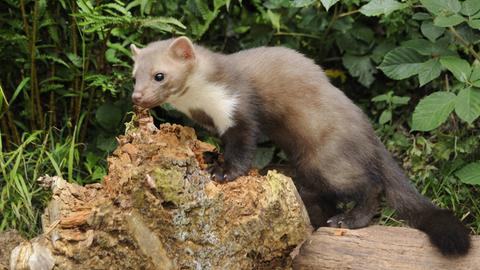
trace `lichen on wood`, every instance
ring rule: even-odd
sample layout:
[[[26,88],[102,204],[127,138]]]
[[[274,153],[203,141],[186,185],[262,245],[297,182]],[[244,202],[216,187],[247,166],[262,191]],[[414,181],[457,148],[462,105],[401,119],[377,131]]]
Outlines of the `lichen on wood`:
[[[109,171],[102,184],[95,184],[82,187],[57,177],[45,177],[40,180],[51,185],[53,196],[42,218],[44,233],[28,243],[52,252],[56,269],[289,269],[291,261],[290,252],[309,235],[311,230],[307,214],[290,178],[273,171],[264,176],[254,173],[223,184],[212,181],[202,157],[204,152],[214,150],[212,145],[197,140],[194,129],[177,125],[164,124],[157,129],[154,125],[151,117],[143,112],[138,115],[137,125],[118,138],[118,147],[108,159]],[[11,261],[29,260],[18,256],[12,256]]]

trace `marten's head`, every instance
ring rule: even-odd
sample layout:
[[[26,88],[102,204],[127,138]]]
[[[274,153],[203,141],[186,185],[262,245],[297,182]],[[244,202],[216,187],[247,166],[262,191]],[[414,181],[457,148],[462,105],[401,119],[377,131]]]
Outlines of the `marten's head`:
[[[182,94],[185,90],[188,77],[196,65],[196,58],[193,44],[187,37],[180,37],[178,38],[155,42],[142,49],[137,48],[134,44],[130,46],[134,62],[133,76],[135,79],[134,91],[132,97],[134,104],[147,108],[152,108],[168,101],[168,99]]]

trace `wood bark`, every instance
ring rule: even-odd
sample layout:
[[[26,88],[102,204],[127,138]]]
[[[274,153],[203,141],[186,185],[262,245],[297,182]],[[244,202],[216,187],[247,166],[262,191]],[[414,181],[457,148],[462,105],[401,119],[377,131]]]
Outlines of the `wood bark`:
[[[480,269],[480,236],[472,237],[473,247],[467,256],[454,258],[442,256],[430,243],[426,235],[419,231],[411,228],[401,227],[371,226],[366,228],[354,230],[327,228],[321,228],[312,234],[301,248],[293,263],[293,270],[312,270],[316,269],[329,270],[403,270],[471,270]]]
[[[165,124],[156,129],[151,118],[144,112],[137,116],[137,125],[129,125],[126,134],[118,139],[119,146],[108,160],[109,172],[103,183],[81,186],[67,182],[59,177],[41,177],[40,182],[53,190],[52,198],[42,218],[43,234],[16,247],[10,255],[10,269],[167,269],[289,269],[291,262],[290,252],[309,235],[311,230],[307,213],[290,178],[275,172],[269,172],[265,177],[254,173],[228,183],[219,183],[212,181],[203,157],[203,152],[213,150],[212,146],[197,140],[193,129],[175,125]]]

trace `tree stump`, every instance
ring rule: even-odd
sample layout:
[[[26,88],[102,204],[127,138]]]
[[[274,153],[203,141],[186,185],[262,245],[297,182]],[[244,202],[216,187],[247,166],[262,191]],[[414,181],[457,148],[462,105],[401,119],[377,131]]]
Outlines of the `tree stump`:
[[[212,146],[197,140],[193,129],[176,125],[164,124],[157,129],[148,115],[143,112],[137,121],[138,127],[128,126],[126,134],[118,139],[119,145],[108,160],[109,172],[103,183],[84,186],[68,183],[59,177],[44,177],[39,181],[53,189],[53,196],[42,218],[43,234],[16,247],[11,254],[10,263],[12,269],[289,269],[291,262],[290,252],[308,236],[311,230],[307,213],[290,178],[272,171],[265,176],[252,174],[224,184],[214,182],[206,171],[203,152],[214,150]]]

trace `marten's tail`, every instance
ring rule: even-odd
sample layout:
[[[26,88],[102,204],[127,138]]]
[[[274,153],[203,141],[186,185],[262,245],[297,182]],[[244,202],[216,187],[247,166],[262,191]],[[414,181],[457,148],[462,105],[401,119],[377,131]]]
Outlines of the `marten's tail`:
[[[470,246],[470,240],[469,231],[453,214],[450,210],[437,208],[433,203],[423,196],[410,184],[408,179],[387,150],[382,147],[382,154],[383,168],[386,199],[389,206],[396,210],[400,218],[405,219],[409,225],[426,233],[432,243],[440,250],[442,254],[449,256],[464,255],[468,253]]]

